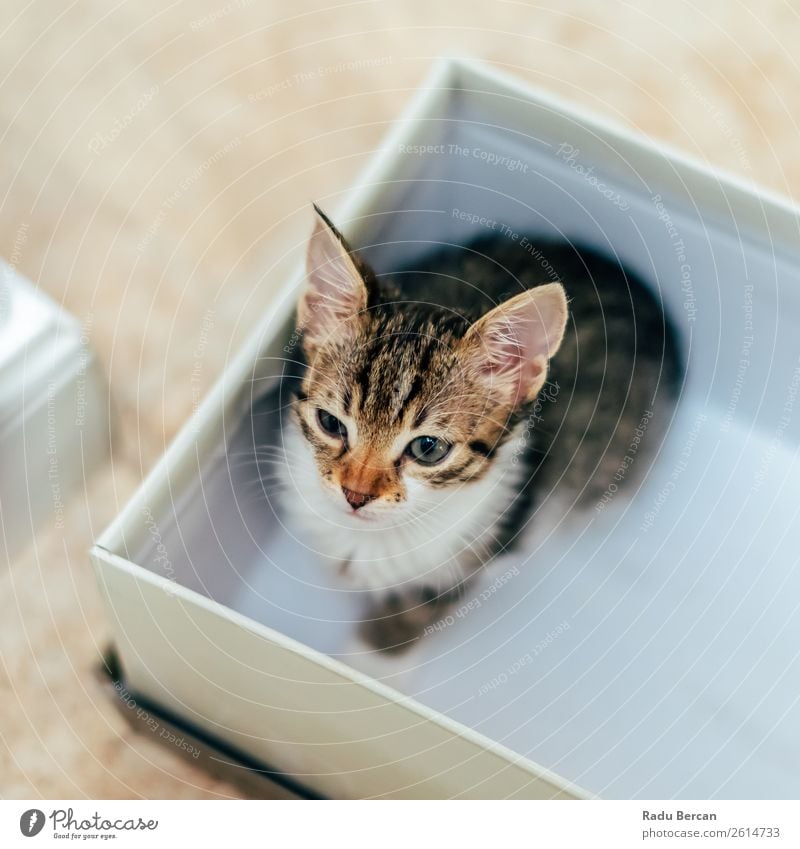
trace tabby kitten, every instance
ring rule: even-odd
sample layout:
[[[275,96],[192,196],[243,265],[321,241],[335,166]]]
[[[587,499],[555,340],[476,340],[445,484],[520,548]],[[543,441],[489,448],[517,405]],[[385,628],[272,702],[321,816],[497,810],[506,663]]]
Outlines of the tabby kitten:
[[[293,523],[315,549],[334,559],[354,588],[370,590],[375,604],[361,631],[371,645],[388,652],[407,648],[460,597],[469,581],[488,560],[512,544],[536,505],[556,484],[571,500],[596,501],[618,474],[635,432],[650,434],[680,376],[674,338],[659,306],[643,285],[616,262],[566,243],[519,242],[491,232],[463,246],[444,245],[413,265],[379,277],[350,247],[328,218],[318,208],[308,249],[307,282],[297,307],[303,361],[284,434],[286,509]]]

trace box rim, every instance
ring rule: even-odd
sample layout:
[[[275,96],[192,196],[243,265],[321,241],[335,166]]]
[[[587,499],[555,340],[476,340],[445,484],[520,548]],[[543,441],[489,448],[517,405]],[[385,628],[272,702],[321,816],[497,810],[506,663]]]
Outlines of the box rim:
[[[357,684],[377,696],[478,746],[491,754],[553,787],[555,791],[580,799],[596,798],[583,788],[528,757],[517,752],[448,716],[351,667],[346,664],[198,592],[147,569],[108,550],[96,543],[90,551],[98,583],[105,585],[98,564],[105,563],[112,568],[128,574],[138,581],[143,581],[214,615],[222,617],[248,632],[319,666],[347,682]]]
[[[527,103],[533,101],[582,125],[596,135],[621,143],[627,150],[657,155],[663,162],[668,163],[685,188],[692,182],[725,192],[728,211],[734,214],[737,206],[750,208],[757,207],[780,219],[785,226],[794,225],[794,229],[800,237],[800,203],[786,194],[753,180],[748,180],[732,170],[708,163],[672,143],[627,126],[588,106],[581,105],[534,84],[529,84],[505,70],[478,59],[458,57],[449,60],[455,83],[461,82],[461,90],[477,94],[486,93],[507,96],[510,91]],[[490,92],[484,88],[467,88],[463,83],[477,84],[489,81],[497,90]],[[764,225],[768,225],[768,217],[764,216]],[[754,229],[749,223],[745,229]],[[770,244],[776,241],[770,236]]]

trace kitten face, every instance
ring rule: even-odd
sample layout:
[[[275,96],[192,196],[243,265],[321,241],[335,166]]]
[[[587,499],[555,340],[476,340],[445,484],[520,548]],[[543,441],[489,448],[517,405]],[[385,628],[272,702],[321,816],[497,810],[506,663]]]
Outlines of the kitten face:
[[[432,492],[481,478],[491,464],[493,454],[506,435],[511,409],[490,405],[487,395],[466,370],[458,352],[458,339],[451,334],[438,332],[432,320],[421,319],[412,332],[403,332],[401,317],[375,309],[359,318],[357,331],[343,342],[334,340],[317,348],[310,361],[295,414],[313,451],[322,483],[345,514],[354,514],[359,521],[399,514],[412,497],[420,507],[438,500]]]
[[[463,317],[426,305],[379,298],[373,274],[351,252],[338,232],[321,213],[309,246],[308,283],[298,310],[307,367],[293,413],[311,450],[322,487],[334,515],[348,525],[362,527],[368,522],[384,527],[427,514],[448,499],[448,493],[482,479],[491,468],[521,406],[535,398],[546,378],[547,361],[560,343],[566,319],[566,301],[560,284],[545,285],[500,305],[471,326]]]

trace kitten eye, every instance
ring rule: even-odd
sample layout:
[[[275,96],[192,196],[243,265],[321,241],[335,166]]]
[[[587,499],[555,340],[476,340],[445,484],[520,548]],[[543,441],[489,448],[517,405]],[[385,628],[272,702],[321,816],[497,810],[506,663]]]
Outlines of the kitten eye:
[[[411,441],[406,449],[406,453],[421,465],[427,466],[431,466],[440,462],[449,454],[451,447],[448,443],[441,439],[430,436],[421,436]]]
[[[345,425],[337,418],[332,414],[320,408],[317,412],[318,422],[323,430],[330,435],[340,438],[344,440],[347,436],[347,430]]]

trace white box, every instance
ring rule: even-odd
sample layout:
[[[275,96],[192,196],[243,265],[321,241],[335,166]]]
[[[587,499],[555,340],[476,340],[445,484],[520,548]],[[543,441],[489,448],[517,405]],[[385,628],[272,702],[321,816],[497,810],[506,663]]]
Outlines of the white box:
[[[0,542],[0,564],[9,561],[31,541],[42,526],[63,528],[65,507],[70,497],[83,488],[88,478],[109,451],[108,401],[105,378],[89,345],[90,317],[82,325],[5,262],[0,261]]]
[[[794,409],[800,378],[800,259],[797,208],[474,63],[441,62],[334,219],[380,270],[427,238],[463,239],[482,225],[465,223],[455,210],[478,214],[519,232],[558,233],[616,254],[658,290],[678,328],[687,359],[687,380],[654,471],[635,493],[554,529],[539,522],[527,549],[497,564],[472,611],[424,641],[417,667],[388,688],[331,657],[344,649],[361,604],[285,533],[259,500],[245,497],[246,472],[229,458],[248,448],[251,401],[276,384],[300,280],[292,281],[203,405],[91,553],[109,608],[128,687],[201,728],[330,796],[459,797],[789,797],[800,796],[800,578],[793,530],[800,499],[797,457],[800,411]]]

